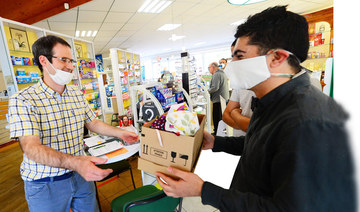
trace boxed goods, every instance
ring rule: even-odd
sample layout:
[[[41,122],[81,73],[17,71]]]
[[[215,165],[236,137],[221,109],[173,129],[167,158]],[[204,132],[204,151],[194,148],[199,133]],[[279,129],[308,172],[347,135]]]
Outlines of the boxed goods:
[[[178,133],[160,130],[159,128],[154,129],[150,127],[155,122],[160,120],[160,124],[164,129],[166,124],[167,125],[166,129],[172,123],[164,123],[164,127],[161,123],[161,119],[164,115],[159,118],[153,120],[142,127],[141,150],[140,158],[138,160],[138,168],[146,172],[153,174],[158,171],[175,178],[177,177],[172,175],[166,170],[169,166],[193,172],[200,154],[202,146],[204,125],[205,125],[205,115],[200,114],[196,114],[199,123],[197,129],[198,129],[193,136],[181,135],[185,133]],[[179,121],[188,127],[187,119],[189,118],[185,117],[186,120]],[[190,117],[188,121],[193,121]]]
[[[18,69],[20,68],[16,69],[16,75],[19,76],[25,76],[26,74],[25,69]]]

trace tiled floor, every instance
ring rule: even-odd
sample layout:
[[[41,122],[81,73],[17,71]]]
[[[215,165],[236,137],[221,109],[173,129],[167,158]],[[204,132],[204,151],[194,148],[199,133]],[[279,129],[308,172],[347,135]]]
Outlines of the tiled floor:
[[[0,149],[0,168],[0,203],[1,207],[0,211],[9,212],[21,212],[28,211],[27,205],[24,194],[23,183],[19,173],[19,167],[22,160],[22,152],[18,143],[17,142]],[[120,195],[132,190],[133,188],[130,171],[125,171],[119,175],[119,178],[112,178],[104,182],[97,182],[97,186],[101,185],[98,190],[101,212],[110,212],[111,209],[110,204],[112,200]],[[192,197],[190,198],[184,198],[182,207],[182,211],[187,212],[210,212],[219,211],[214,208],[209,206],[205,206],[201,204],[201,199],[198,197]],[[142,186],[141,172],[137,168],[137,157],[130,158],[133,174],[136,187]],[[154,182],[156,180],[151,180],[148,182]]]

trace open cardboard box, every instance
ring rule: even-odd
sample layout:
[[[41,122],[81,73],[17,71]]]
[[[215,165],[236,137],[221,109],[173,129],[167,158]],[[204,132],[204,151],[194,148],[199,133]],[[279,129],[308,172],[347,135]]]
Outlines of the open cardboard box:
[[[158,171],[175,178],[178,178],[166,171],[169,166],[181,169],[182,170],[194,172],[194,170],[201,151],[203,139],[203,133],[205,122],[205,115],[197,114],[201,128],[196,132],[194,136],[177,135],[173,133],[150,128],[150,126],[155,120],[153,120],[142,127],[141,150],[140,157],[138,160],[138,168],[146,172],[153,174]],[[159,141],[157,131],[158,131],[161,138],[161,142]]]

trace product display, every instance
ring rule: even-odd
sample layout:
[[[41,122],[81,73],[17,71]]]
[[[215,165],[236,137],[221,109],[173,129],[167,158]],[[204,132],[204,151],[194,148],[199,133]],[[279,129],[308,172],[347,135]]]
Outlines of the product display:
[[[100,88],[100,84],[102,84],[99,79],[99,73],[96,67],[92,43],[87,42],[78,40],[74,40],[75,48],[75,52],[77,63],[78,74],[79,78],[77,80],[75,73],[73,79],[74,84],[78,84],[81,89],[84,93],[85,98],[96,115],[100,119],[104,119],[102,109],[102,102],[105,102],[105,97],[101,96]]]
[[[107,98],[107,107],[106,111],[110,111],[108,113],[115,112],[121,115],[125,115],[132,116],[130,95],[129,94],[129,90],[131,86],[135,86],[141,84],[140,56],[136,54],[119,49],[114,48],[110,50],[111,65],[105,66],[106,79],[105,90]]]
[[[321,21],[317,22],[309,22],[309,49],[307,58],[302,64],[302,66],[313,72],[313,77],[317,77],[318,80],[323,81],[324,75],[326,69],[332,69],[327,67],[326,68],[326,64],[327,59],[333,57],[333,30],[331,26],[328,22]]]

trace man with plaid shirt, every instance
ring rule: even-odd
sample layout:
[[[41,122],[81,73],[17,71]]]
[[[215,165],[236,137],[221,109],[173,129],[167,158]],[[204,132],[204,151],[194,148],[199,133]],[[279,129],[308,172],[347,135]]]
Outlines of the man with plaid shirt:
[[[9,103],[10,134],[11,138],[18,139],[24,154],[20,169],[21,176],[24,181],[25,193],[30,211],[69,211],[70,207],[74,211],[99,211],[96,201],[95,188],[94,183],[88,181],[99,181],[111,173],[111,169],[104,170],[97,167],[94,163],[101,164],[105,163],[107,159],[89,156],[85,156],[83,148],[83,138],[84,124],[89,130],[101,134],[120,138],[130,143],[136,142],[139,138],[135,133],[126,131],[109,125],[95,118],[94,112],[90,108],[82,93],[75,86],[67,85],[72,79],[74,62],[70,45],[64,40],[56,36],[46,36],[37,40],[32,47],[35,60],[44,77],[38,83],[22,90],[11,97]]]

